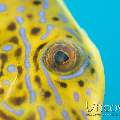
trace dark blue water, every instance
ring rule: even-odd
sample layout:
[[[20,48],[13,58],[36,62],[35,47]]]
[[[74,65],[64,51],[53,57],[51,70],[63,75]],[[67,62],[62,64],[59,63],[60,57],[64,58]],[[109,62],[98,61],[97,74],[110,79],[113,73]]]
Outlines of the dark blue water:
[[[65,2],[75,18],[79,24],[79,25],[85,29],[92,40],[95,43],[99,50],[101,54],[103,62],[105,68],[106,82],[105,97],[104,104],[107,105],[113,105],[111,104],[119,105],[120,103],[120,57],[120,0],[74,0],[65,0]],[[103,116],[102,120],[120,120],[120,117],[107,116]],[[120,109],[117,109],[116,113],[118,114],[118,111],[120,114]]]

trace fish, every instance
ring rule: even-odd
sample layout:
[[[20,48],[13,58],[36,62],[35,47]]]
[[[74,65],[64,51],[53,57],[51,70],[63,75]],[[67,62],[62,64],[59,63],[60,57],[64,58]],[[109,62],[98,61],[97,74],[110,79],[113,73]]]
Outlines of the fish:
[[[65,4],[63,0],[0,0],[0,120],[100,120],[102,116],[98,106],[102,105],[104,100],[105,86],[105,80],[104,69],[101,57],[99,51],[94,44],[87,33],[84,29],[80,27]]]

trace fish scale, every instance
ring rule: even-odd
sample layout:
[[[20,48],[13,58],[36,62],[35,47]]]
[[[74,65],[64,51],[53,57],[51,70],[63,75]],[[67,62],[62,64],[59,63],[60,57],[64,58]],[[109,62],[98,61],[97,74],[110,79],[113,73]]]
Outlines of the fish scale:
[[[104,80],[104,70],[99,52],[86,33],[76,22],[65,5],[63,0],[18,0],[20,1],[12,0],[0,0],[0,120],[101,120],[101,111],[96,111],[96,108],[92,109],[93,105],[97,104],[101,105],[103,102],[105,85]]]

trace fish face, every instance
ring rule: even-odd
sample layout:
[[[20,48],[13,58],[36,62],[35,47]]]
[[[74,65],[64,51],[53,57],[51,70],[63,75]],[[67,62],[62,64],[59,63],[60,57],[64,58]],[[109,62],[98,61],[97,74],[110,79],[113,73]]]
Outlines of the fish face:
[[[94,120],[101,120],[101,115],[100,117],[101,111],[94,105],[102,105],[103,101],[104,93],[104,71],[99,52],[86,33],[75,21],[71,15],[62,1],[58,0],[33,0],[31,1],[27,0],[15,1],[17,0],[12,0],[8,3],[7,1],[0,0],[0,68],[0,120]]]

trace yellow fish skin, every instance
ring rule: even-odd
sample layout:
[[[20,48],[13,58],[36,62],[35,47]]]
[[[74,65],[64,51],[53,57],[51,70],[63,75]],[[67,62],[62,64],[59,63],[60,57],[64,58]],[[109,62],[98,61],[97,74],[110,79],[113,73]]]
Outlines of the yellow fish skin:
[[[103,103],[104,93],[104,71],[102,63],[101,58],[97,49],[91,41],[85,31],[77,24],[65,5],[64,4],[63,0],[0,0],[0,120],[101,120],[101,115],[94,115],[102,113],[100,111],[96,111],[96,107],[92,111],[92,107],[95,103],[100,105]]]

